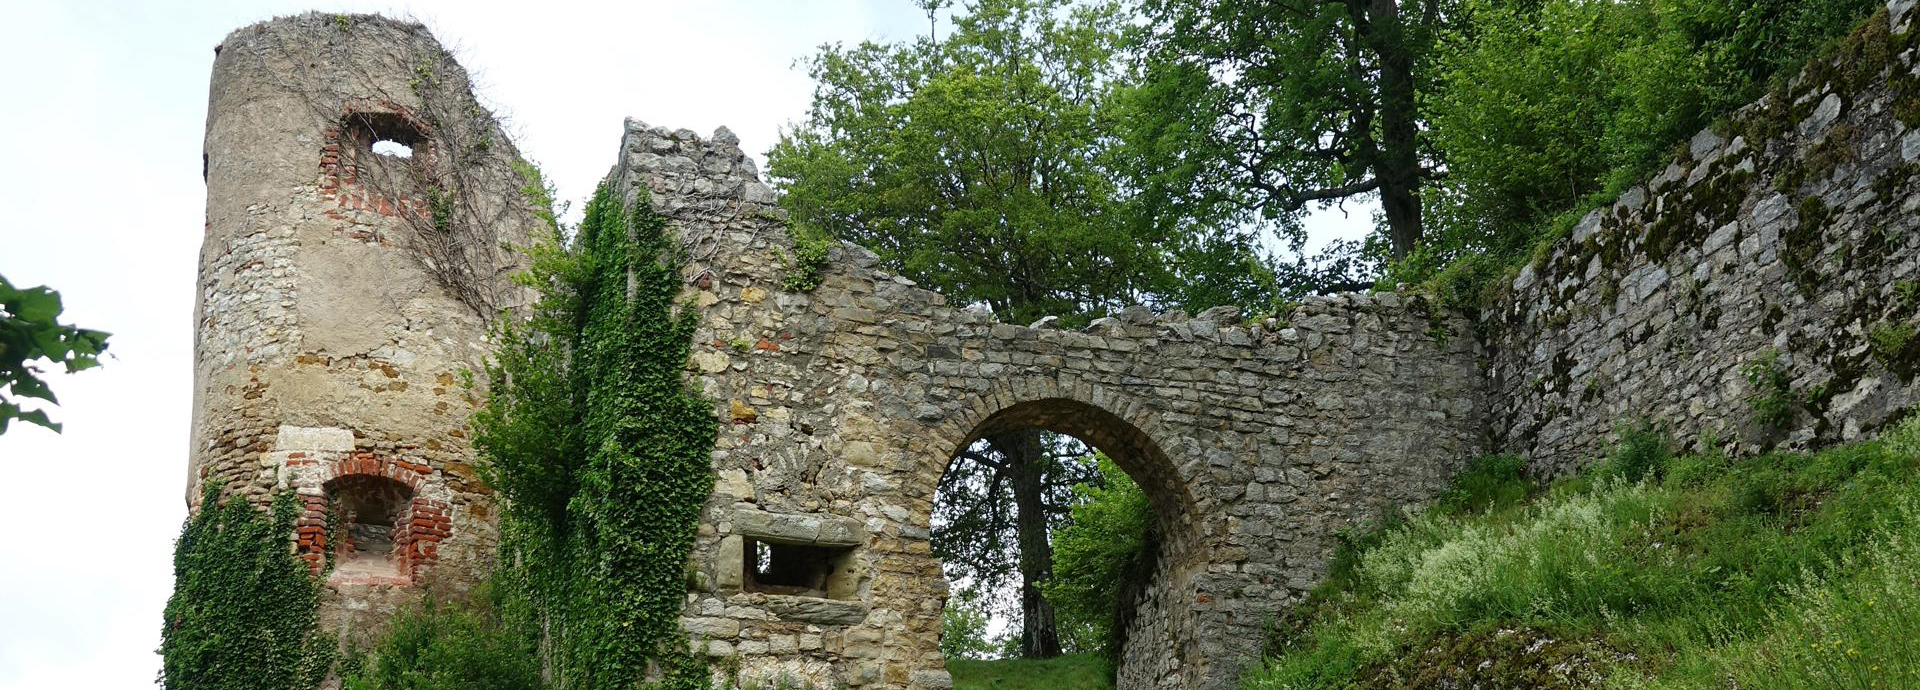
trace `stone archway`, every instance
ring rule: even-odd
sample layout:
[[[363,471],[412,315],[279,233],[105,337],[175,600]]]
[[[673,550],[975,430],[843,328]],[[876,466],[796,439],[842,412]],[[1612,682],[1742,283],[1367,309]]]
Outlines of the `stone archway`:
[[[1179,464],[1156,439],[1156,430],[1166,438],[1181,438],[1178,431],[1162,428],[1157,405],[1101,386],[1060,382],[1059,377],[1030,377],[1001,382],[959,407],[965,411],[941,426],[931,447],[948,453],[927,460],[935,487],[950,458],[987,436],[1025,429],[1065,433],[1111,457],[1147,496],[1156,516],[1152,577],[1141,585],[1122,621],[1128,621],[1116,671],[1120,686],[1143,688],[1150,686],[1199,686],[1213,662],[1189,642],[1213,634],[1227,634],[1227,630],[1203,630],[1182,602],[1206,596],[1193,587],[1213,561],[1212,549],[1203,535],[1213,531],[1210,519],[1196,502]],[[926,570],[946,581],[938,566]]]
[[[1151,578],[1123,597],[1123,648],[1117,651],[1116,675],[1134,685],[1168,680],[1167,668],[1193,668],[1200,660],[1186,658],[1185,640],[1192,636],[1191,622],[1176,611],[1160,611],[1163,602],[1185,599],[1196,569],[1203,569],[1210,560],[1205,541],[1197,536],[1206,531],[1202,521],[1195,519],[1194,497],[1178,476],[1175,463],[1142,427],[1094,403],[1065,395],[1055,383],[1042,379],[1027,384],[1028,391],[1046,391],[1044,396],[1022,400],[1008,389],[981,398],[979,407],[1001,404],[1005,405],[981,418],[947,456],[957,455],[981,439],[1030,428],[1068,435],[1105,454],[1142,488],[1154,510],[1155,524],[1147,551],[1154,564]],[[1181,619],[1176,626],[1134,626],[1139,621]],[[1103,399],[1118,401],[1120,397],[1093,390]],[[1141,424],[1152,425],[1148,415]]]

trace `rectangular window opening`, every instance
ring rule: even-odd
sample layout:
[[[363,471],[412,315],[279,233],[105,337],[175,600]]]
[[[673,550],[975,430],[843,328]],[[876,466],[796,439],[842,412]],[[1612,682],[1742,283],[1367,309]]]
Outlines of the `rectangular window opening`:
[[[854,597],[852,578],[848,577],[852,548],[775,543],[748,538],[743,540],[743,584],[746,591],[822,598],[849,599]]]

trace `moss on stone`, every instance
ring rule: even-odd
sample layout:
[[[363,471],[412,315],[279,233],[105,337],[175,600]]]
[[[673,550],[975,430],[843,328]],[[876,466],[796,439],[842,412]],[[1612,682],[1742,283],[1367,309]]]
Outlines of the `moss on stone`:
[[[1798,223],[1784,234],[1784,245],[1780,253],[1781,259],[1791,279],[1805,297],[1813,297],[1825,278],[1817,266],[1817,261],[1824,246],[1824,232],[1836,214],[1819,196],[1809,196],[1801,201],[1798,207]]]

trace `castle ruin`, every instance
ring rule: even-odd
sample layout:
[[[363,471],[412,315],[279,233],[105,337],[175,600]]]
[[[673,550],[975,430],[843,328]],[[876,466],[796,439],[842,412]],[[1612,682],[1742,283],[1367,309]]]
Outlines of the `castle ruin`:
[[[1757,103],[1741,117],[1792,117],[1776,131],[1703,132],[1666,172],[1592,215],[1521,276],[1479,325],[1408,293],[1314,297],[1286,318],[1243,323],[1230,308],[1194,315],[1131,308],[1082,330],[1004,323],[884,271],[871,251],[838,243],[818,289],[801,294],[780,288],[791,242],[774,194],[724,127],[709,137],[627,121],[609,182],[629,198],[645,189],[688,253],[684,292],[702,315],[686,375],[723,423],[712,461],[718,479],[699,530],[681,626],[706,654],[739,661],[742,679],[788,678],[826,687],[948,688],[938,641],[947,586],[929,544],[934,491],[950,458],[980,437],[1025,428],[1068,433],[1107,453],[1148,492],[1161,533],[1157,565],[1129,625],[1118,671],[1120,688],[1229,688],[1257,653],[1265,626],[1323,576],[1340,531],[1434,498],[1465,459],[1494,450],[1521,450],[1543,477],[1567,471],[1604,448],[1613,421],[1638,414],[1667,424],[1682,440],[1740,451],[1820,445],[1869,433],[1914,402],[1913,361],[1876,354],[1868,333],[1902,306],[1899,286],[1920,278],[1914,194],[1920,134],[1895,117],[1893,80],[1916,69],[1912,52],[1892,57],[1885,78],[1853,91],[1803,75],[1782,103]],[[206,142],[207,232],[201,259],[190,501],[208,480],[252,498],[291,488],[306,502],[297,545],[317,569],[331,562],[322,619],[345,633],[378,621],[428,585],[461,588],[486,572],[493,548],[495,500],[476,476],[465,421],[482,394],[463,384],[487,357],[487,319],[526,298],[504,278],[521,264],[512,250],[544,230],[509,140],[471,95],[464,73],[420,26],[373,17],[308,14],[241,28],[222,42],[215,63]],[[1745,415],[1743,363],[1777,352],[1795,387],[1821,392],[1783,427],[1757,428]],[[1809,173],[1808,151],[1837,144],[1853,154]],[[1905,32],[1912,0],[1893,0],[1889,22]]]

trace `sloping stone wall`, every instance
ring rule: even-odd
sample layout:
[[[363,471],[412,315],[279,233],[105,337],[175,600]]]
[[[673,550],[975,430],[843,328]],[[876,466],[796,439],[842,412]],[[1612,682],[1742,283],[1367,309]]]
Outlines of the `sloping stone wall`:
[[[1912,338],[1920,287],[1920,196],[1915,195],[1920,159],[1920,77],[1905,35],[1913,26],[1912,0],[1894,0],[1842,58],[1811,66],[1785,89],[1739,112],[1726,131],[1703,130],[1661,174],[1589,215],[1544,258],[1521,272],[1504,304],[1489,317],[1494,445],[1526,453],[1541,474],[1565,473],[1604,453],[1618,421],[1638,417],[1663,424],[1689,447],[1713,444],[1735,453],[1814,446],[1857,438],[1892,420],[1917,400],[1912,376],[1920,362],[1920,338]],[[1782,424],[1763,423],[1753,400],[1764,393],[1790,402],[1791,418]],[[1746,372],[1772,361],[1791,380],[1786,390],[1750,383]]]
[[[827,686],[938,688],[949,684],[937,642],[947,587],[928,543],[934,489],[951,456],[986,433],[1035,427],[1072,434],[1107,452],[1145,488],[1159,515],[1163,541],[1159,566],[1130,633],[1119,672],[1123,688],[1217,688],[1230,686],[1275,614],[1323,575],[1337,531],[1436,495],[1461,460],[1482,451],[1485,419],[1479,348],[1466,321],[1393,293],[1314,299],[1281,322],[1240,324],[1229,309],[1192,317],[1134,308],[1083,331],[996,323],[984,309],[963,307],[879,269],[877,256],[850,243],[836,246],[822,286],[806,294],[780,290],[790,241],[774,196],[724,128],[708,139],[629,121],[612,178],[627,195],[645,188],[688,247],[688,300],[704,313],[689,372],[724,422],[713,460],[719,481],[700,530],[684,627],[710,655],[737,661],[744,682],[787,679]],[[752,591],[742,548],[756,541],[815,547],[834,554],[836,580],[813,596]]]

